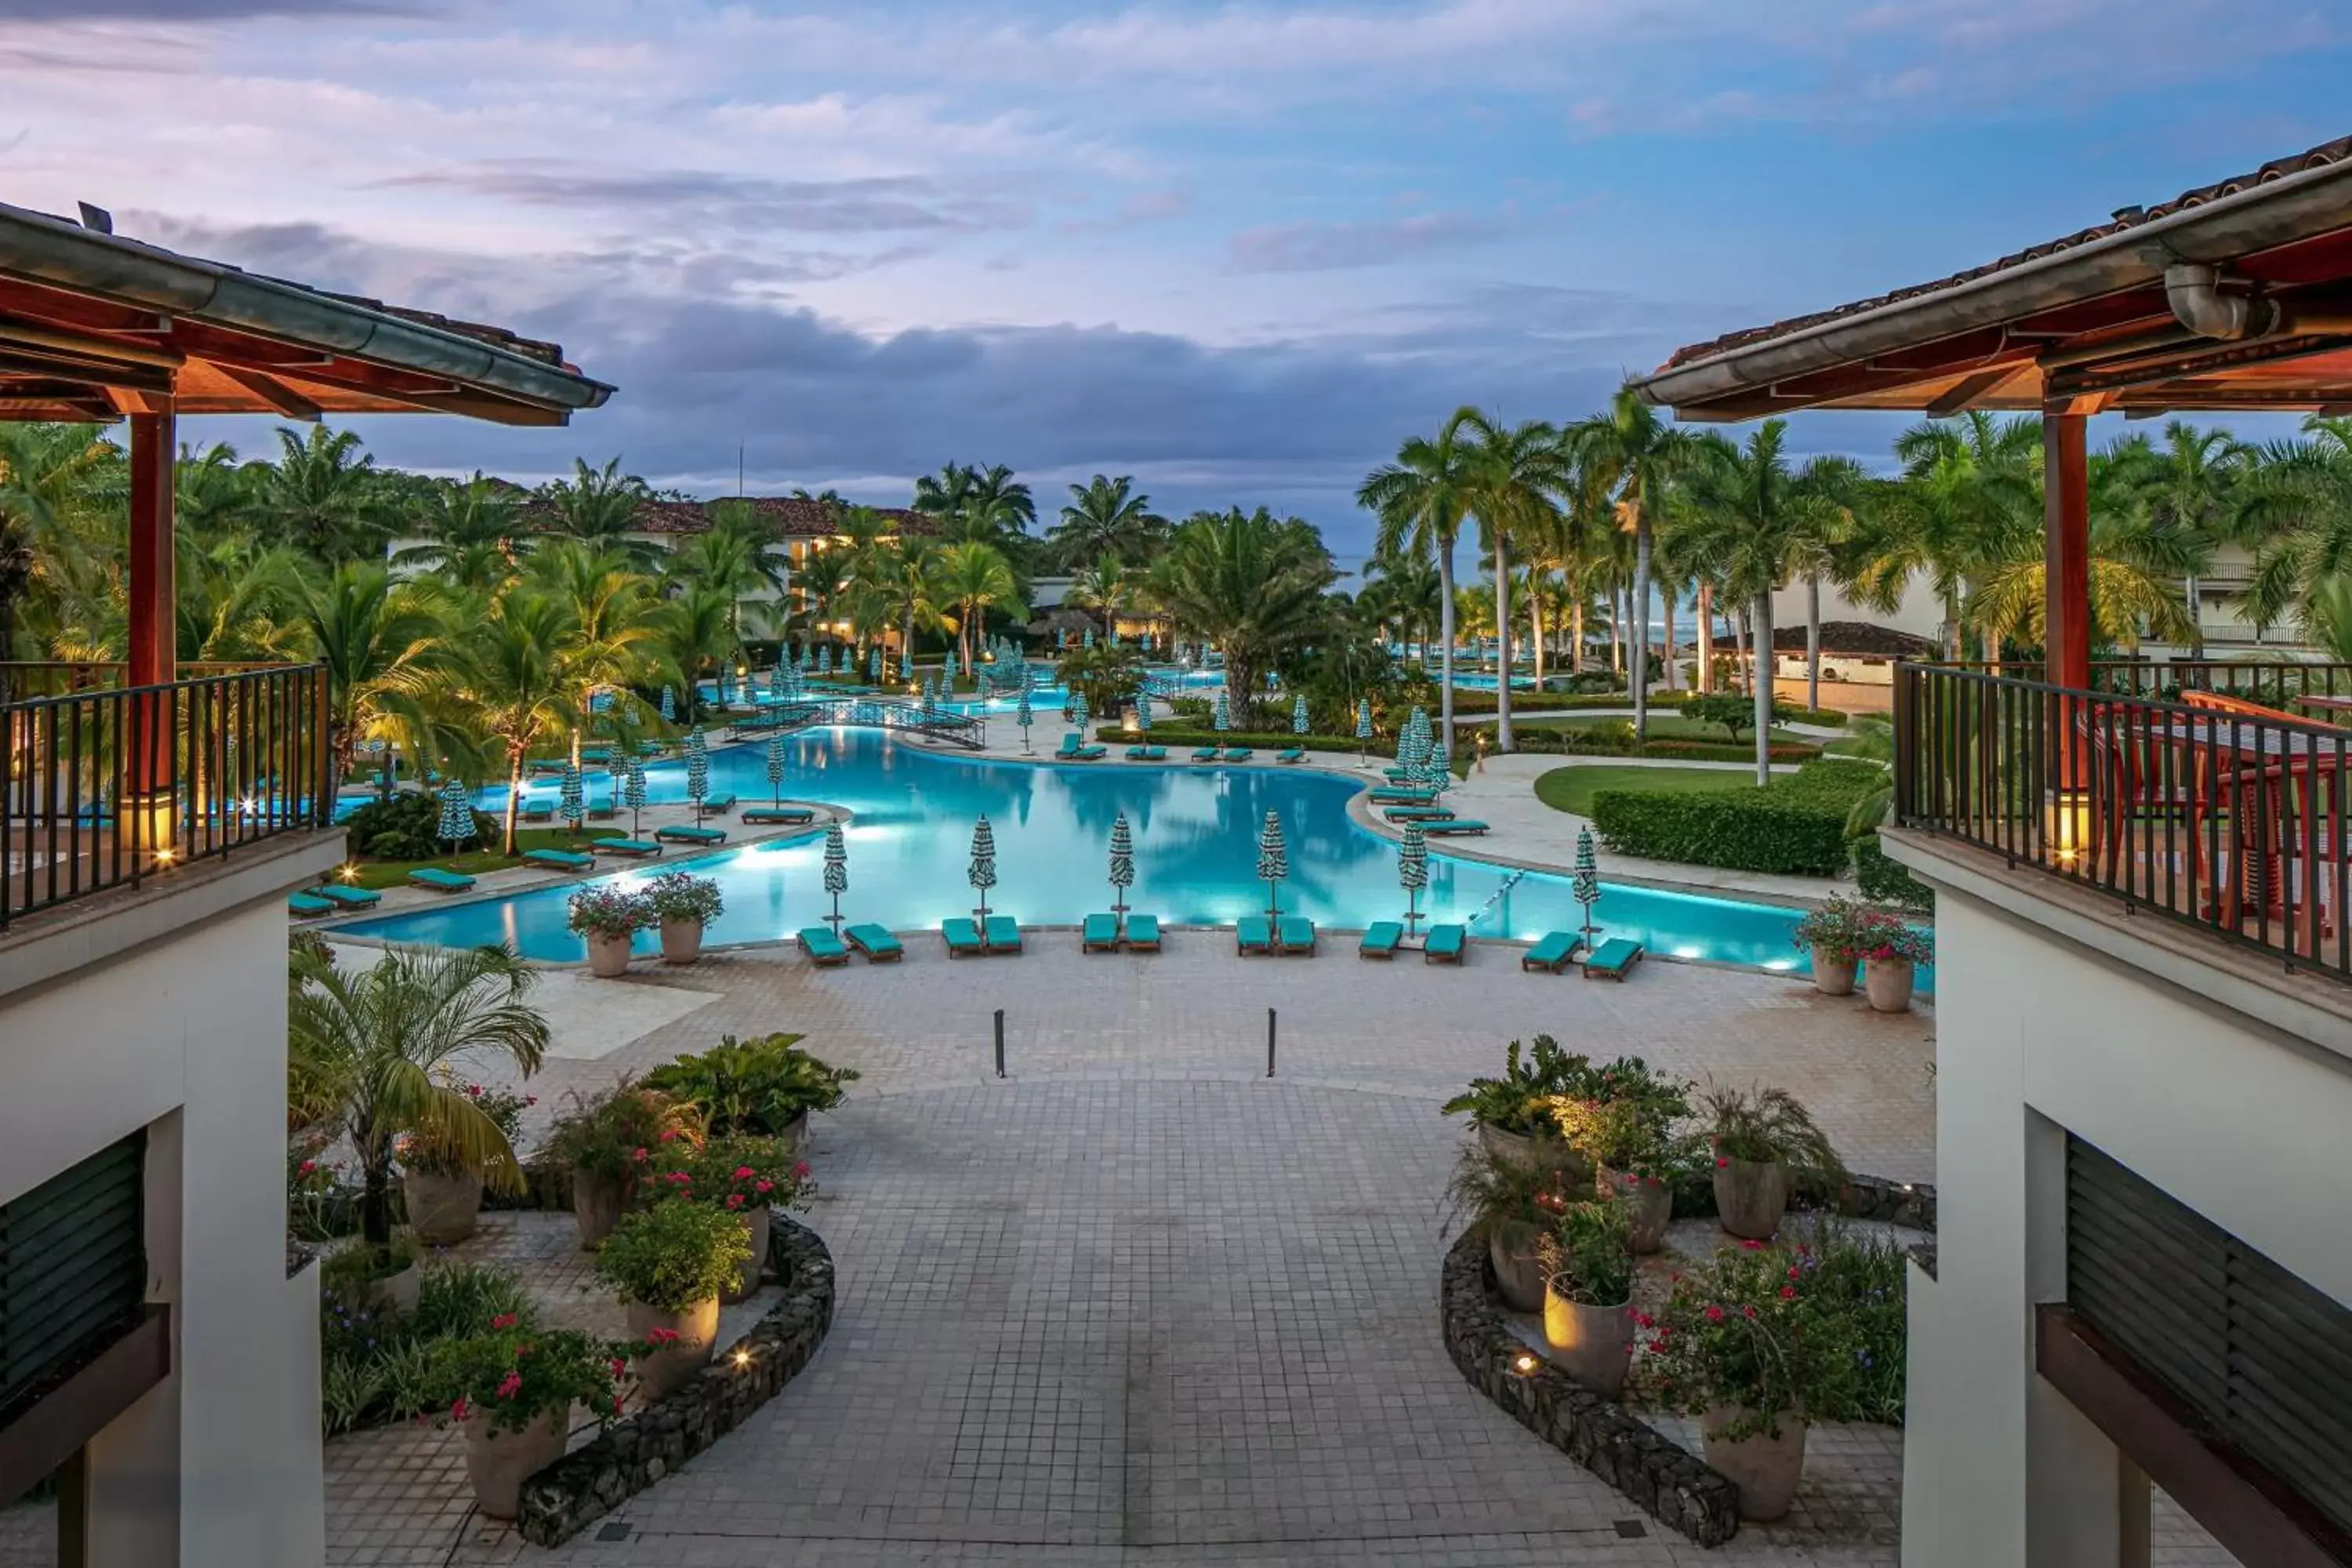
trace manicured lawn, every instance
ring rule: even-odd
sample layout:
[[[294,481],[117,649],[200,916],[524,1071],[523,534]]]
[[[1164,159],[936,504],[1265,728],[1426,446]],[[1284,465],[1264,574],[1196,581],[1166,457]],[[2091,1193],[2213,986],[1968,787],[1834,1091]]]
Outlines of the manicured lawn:
[[[428,866],[463,874],[475,875],[518,867],[526,863],[502,856],[494,840],[490,848],[422,860],[404,861],[363,859],[357,862],[356,875],[350,879],[351,885],[379,889],[405,884],[408,871]],[[628,826],[625,815],[614,821],[590,825],[587,832],[577,836],[563,828],[518,827],[518,849],[586,849],[596,837],[626,837]]]
[[[1754,787],[1753,775],[1727,769],[1595,765],[1561,767],[1540,775],[1534,785],[1538,798],[1553,808],[1590,817],[1593,795],[1604,790],[1636,789],[1680,793]]]
[[[1743,730],[1735,743],[1723,725],[1702,723],[1675,712],[1653,710],[1648,721],[1648,734],[1652,740],[1683,740],[1721,744],[1753,745],[1753,730]],[[1567,717],[1515,720],[1515,724],[1531,728],[1574,730],[1589,729],[1598,725],[1629,724],[1631,720],[1570,716]],[[1775,744],[1819,745],[1818,738],[1775,727],[1771,739]]]

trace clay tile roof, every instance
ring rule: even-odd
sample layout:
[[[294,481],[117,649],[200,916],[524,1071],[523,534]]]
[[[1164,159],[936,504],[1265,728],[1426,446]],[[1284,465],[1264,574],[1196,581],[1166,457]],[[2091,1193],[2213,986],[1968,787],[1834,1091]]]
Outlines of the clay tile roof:
[[[2122,208],[2107,221],[1937,280],[1760,327],[1744,330],[1676,350],[1664,369],[1787,335],[1906,300],[1932,294],[2167,216],[2293,174],[2352,160],[2352,135],[2264,164],[2250,173],[2196,188],[2154,206]]]
[[[1825,654],[1906,658],[1934,655],[1937,648],[1931,639],[1870,622],[1832,620],[1821,623],[1821,645]],[[1802,652],[1807,645],[1807,630],[1802,625],[1776,627],[1773,639],[1775,652]]]

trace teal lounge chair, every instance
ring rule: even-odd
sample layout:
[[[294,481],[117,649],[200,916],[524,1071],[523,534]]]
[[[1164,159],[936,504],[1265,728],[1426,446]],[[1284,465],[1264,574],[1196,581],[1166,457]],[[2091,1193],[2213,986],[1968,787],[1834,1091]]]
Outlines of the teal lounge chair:
[[[841,941],[831,930],[822,925],[801,929],[797,935],[798,943],[814,964],[821,967],[845,965],[849,960],[849,952]]]
[[[1102,759],[1108,754],[1108,747],[1100,744],[1085,745],[1074,754],[1075,760],[1089,762]]]
[[[705,816],[722,815],[735,809],[738,798],[731,794],[706,799],[698,807],[698,816]]]
[[[759,825],[793,826],[806,825],[814,820],[814,810],[804,807],[754,807],[744,808],[740,814],[740,819],[747,824]]]
[[[956,917],[943,921],[940,927],[941,934],[950,958],[984,954],[987,950],[982,939],[979,928],[969,918]]]
[[[317,896],[346,908],[369,908],[380,902],[380,894],[373,889],[346,885],[329,883],[310,890]]]
[[[583,763],[608,762],[613,754],[607,747],[590,747],[581,750],[580,757]]]
[[[1151,745],[1142,748],[1145,754],[1141,760],[1151,762],[1165,762],[1169,754],[1167,748],[1160,745]]]
[[[1130,914],[1127,919],[1123,943],[1129,951],[1156,952],[1161,951],[1161,935],[1160,920],[1156,916]]]
[[[1125,760],[1134,762],[1146,761],[1148,747],[1139,744],[1129,747],[1124,753]]]
[[[1481,820],[1449,817],[1441,820],[1426,821],[1423,824],[1424,834],[1432,837],[1471,835],[1484,836],[1490,831],[1488,824]]]
[[[527,773],[536,775],[551,775],[561,774],[568,764],[565,759],[534,759],[527,763]]]
[[[1449,820],[1455,815],[1452,808],[1433,805],[1410,805],[1386,808],[1383,814],[1388,822],[1400,824],[1410,821],[1418,821],[1426,824]]]
[[[656,741],[645,741],[638,743],[637,749],[639,756],[651,758],[662,756],[667,750],[666,742]]]
[[[1271,924],[1266,917],[1254,915],[1241,918],[1236,924],[1237,952],[1242,954],[1266,953],[1274,951],[1274,941]]]
[[[1301,763],[1307,755],[1305,748],[1293,747],[1279,752],[1276,758],[1277,762],[1285,764]]]
[[[1254,755],[1253,749],[1245,747],[1234,747],[1226,750],[1223,754],[1224,761],[1231,763],[1239,763],[1250,760]]]
[[[1465,952],[1466,931],[1462,924],[1442,924],[1432,927],[1424,945],[1424,962],[1462,963]]]
[[[553,806],[551,803],[531,802],[523,804],[520,813],[520,820],[526,823],[548,823],[553,820]]]
[[[726,837],[724,830],[707,827],[678,825],[667,825],[656,829],[656,841],[687,843],[699,845],[712,845],[723,843]]]
[[[983,929],[986,951],[991,953],[1020,953],[1023,950],[1023,939],[1017,921],[1012,917],[999,914],[987,917]]]
[[[1076,757],[1084,747],[1083,735],[1077,731],[1072,731],[1066,734],[1059,747],[1052,755],[1057,759],[1071,759]]]
[[[415,884],[444,893],[467,891],[476,885],[474,877],[433,867],[419,867],[409,871],[407,879]]]
[[[658,842],[625,837],[595,839],[593,851],[596,853],[612,853],[637,858],[661,857],[665,852],[664,846]]]
[[[1383,770],[1384,776],[1393,785],[1406,784],[1414,775],[1414,770],[1400,767],[1393,767]]]
[[[1376,921],[1367,928],[1360,944],[1360,957],[1369,959],[1376,958],[1385,960],[1393,958],[1402,937],[1402,926],[1396,921]]]
[[[1627,973],[1644,955],[1644,950],[1641,944],[1625,938],[1611,938],[1589,955],[1583,968],[1584,978],[1589,979],[1600,975],[1622,982]]]
[[[1195,750],[1192,754],[1192,760],[1196,763],[1209,763],[1217,760],[1220,749],[1212,745]]]
[[[851,925],[842,933],[848,944],[865,955],[869,963],[888,963],[900,961],[904,955],[904,947],[887,929],[878,924],[869,922]]]
[[[522,858],[530,863],[570,870],[590,871],[594,867],[593,854],[542,848],[525,851]]]
[[[1315,951],[1316,939],[1314,922],[1303,916],[1286,915],[1280,918],[1277,927],[1281,952],[1289,955],[1312,955]]]
[[[1567,965],[1573,955],[1583,944],[1583,938],[1578,933],[1556,931],[1547,933],[1522,956],[1522,971],[1540,969],[1556,975]]]
[[[289,896],[286,903],[290,913],[300,919],[313,919],[333,913],[336,907],[331,901],[309,893],[299,891]]]
[[[1432,804],[1437,798],[1434,791],[1423,789],[1391,788],[1377,788],[1367,793],[1370,804],[1385,805],[1409,805]]]
[[[1081,934],[1082,952],[1118,951],[1119,939],[1118,922],[1116,915],[1108,913],[1095,913],[1085,916]]]

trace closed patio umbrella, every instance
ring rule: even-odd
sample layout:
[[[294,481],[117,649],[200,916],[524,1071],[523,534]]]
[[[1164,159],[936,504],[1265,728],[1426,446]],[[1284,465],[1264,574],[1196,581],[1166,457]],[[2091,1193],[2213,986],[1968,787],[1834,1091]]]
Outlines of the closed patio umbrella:
[[[1310,721],[1307,701],[1303,691],[1296,694],[1292,714],[1292,728],[1294,734],[1304,735],[1309,733]]]
[[[734,700],[735,685],[734,674],[730,668],[722,665],[717,673],[715,687],[717,701],[722,707],[731,705]]]
[[[988,915],[987,891],[997,883],[995,847],[992,829],[985,815],[978,817],[971,841],[968,879],[981,897],[977,913],[984,923]]]
[[[848,887],[845,840],[841,825],[837,821],[827,829],[823,856],[823,888],[832,898],[832,912],[827,918],[837,931],[843,920],[839,908],[839,897]]]
[[[943,688],[951,692],[960,673],[960,661],[956,652],[950,649],[945,657]]]
[[[445,782],[440,793],[441,809],[436,837],[451,844],[455,847],[471,840],[477,832],[468,795],[458,780],[453,776]]]
[[[870,651],[868,658],[868,677],[871,683],[878,685],[884,680],[884,658],[881,647],[877,643]]]
[[[1030,731],[1035,719],[1028,688],[1024,685],[1019,694],[1014,721],[1021,730],[1024,754],[1031,753]]]
[[[1400,854],[1399,875],[1400,884],[1409,893],[1409,910],[1407,918],[1407,934],[1411,936],[1419,919],[1417,904],[1418,895],[1428,884],[1428,859],[1425,836],[1419,821],[1409,821],[1404,828]]]
[[[1368,699],[1360,699],[1356,718],[1356,735],[1360,742],[1360,761],[1369,761],[1369,743],[1373,734],[1372,717]]]
[[[832,645],[826,644],[820,648],[818,657],[817,672],[821,679],[829,679],[833,673],[834,664]]]
[[[625,776],[623,783],[622,798],[632,813],[632,837],[636,837],[639,815],[646,800],[646,784],[641,759],[633,756],[627,761]]]
[[[1129,823],[1123,812],[1116,816],[1109,837],[1109,883],[1115,890],[1114,912],[1122,915],[1126,912],[1124,889],[1133,885],[1135,874],[1132,842]]]
[[[781,732],[771,736],[767,743],[765,763],[767,776],[772,785],[772,804],[781,805],[781,784],[785,773],[786,755],[784,737]]]
[[[665,684],[661,691],[659,701],[659,714],[665,723],[674,723],[676,720],[676,706],[674,690],[670,685]]]
[[[698,820],[701,814],[701,803],[709,794],[709,769],[707,742],[698,725],[689,735],[686,743],[688,795],[695,806]]]
[[[1213,728],[1219,732],[1226,732],[1231,729],[1229,703],[1226,691],[1221,688],[1215,699],[1213,712]]]
[[[1136,721],[1139,731],[1149,734],[1152,722],[1150,710],[1151,701],[1150,692],[1139,691],[1136,700]]]
[[[1266,812],[1258,840],[1257,879],[1267,883],[1269,889],[1269,916],[1279,919],[1278,884],[1287,877],[1287,858],[1283,832],[1278,816],[1273,809]]]
[[[1589,945],[1593,929],[1591,912],[1601,895],[1593,836],[1589,826],[1580,829],[1571,880],[1571,894],[1584,910],[1583,933]]]
[[[577,834],[585,821],[583,782],[580,766],[576,760],[567,761],[562,772],[560,789],[558,816]]]

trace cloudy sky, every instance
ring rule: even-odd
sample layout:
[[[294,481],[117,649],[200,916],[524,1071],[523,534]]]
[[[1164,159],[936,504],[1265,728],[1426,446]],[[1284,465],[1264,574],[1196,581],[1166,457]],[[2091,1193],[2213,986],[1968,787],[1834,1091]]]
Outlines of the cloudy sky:
[[[2333,0],[0,0],[0,200],[68,214],[78,199],[111,208],[121,232],[256,268],[548,336],[620,393],[566,431],[518,432],[422,416],[362,426],[386,458],[422,468],[541,476],[614,454],[657,483],[731,493],[740,444],[752,489],[829,486],[885,501],[946,459],[1013,464],[1049,504],[1093,470],[1135,473],[1162,510],[1261,501],[1320,521],[1344,552],[1363,535],[1349,496],[1368,467],[1465,401],[1516,417],[1573,418],[1682,342],[1948,272],[2343,133],[2352,8]],[[1800,422],[1802,446],[1877,455],[1890,427],[1851,416]],[[214,430],[257,450],[268,441],[250,422]]]

